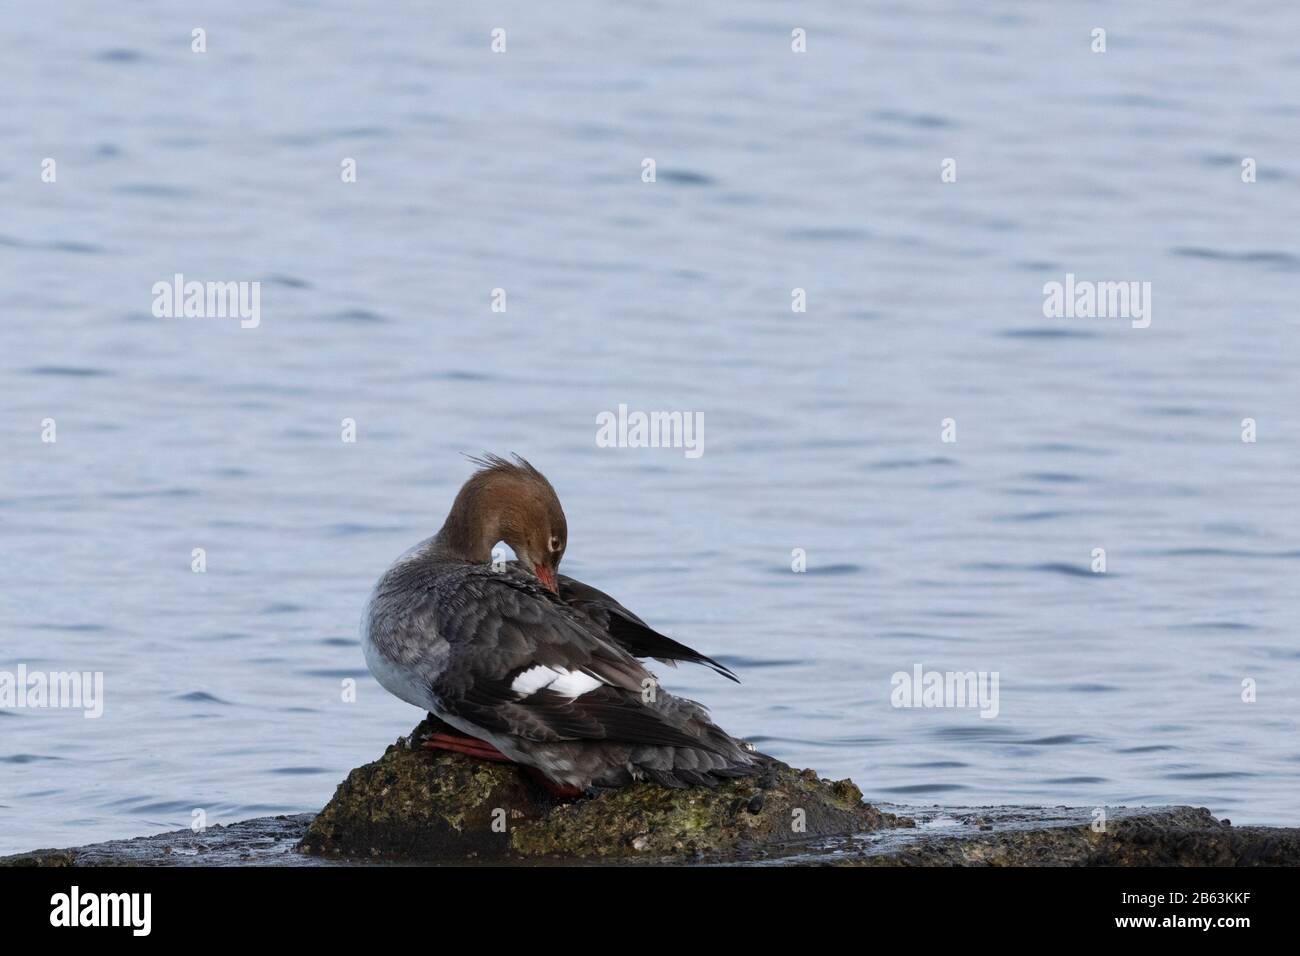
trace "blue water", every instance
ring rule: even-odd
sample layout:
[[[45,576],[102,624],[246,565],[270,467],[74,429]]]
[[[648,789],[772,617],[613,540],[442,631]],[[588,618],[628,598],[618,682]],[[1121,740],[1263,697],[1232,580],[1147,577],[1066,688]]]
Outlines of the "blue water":
[[[141,834],[191,824],[319,808],[348,769],[374,757],[420,716],[368,678],[355,634],[370,585],[392,558],[437,527],[469,467],[461,453],[521,451],[550,476],[569,514],[567,571],[613,593],[655,625],[735,668],[740,687],[699,668],[660,673],[669,688],[709,703],[721,725],[793,763],[857,781],[870,798],[904,803],[1201,804],[1238,822],[1300,823],[1300,701],[1297,333],[1300,15],[1292,3],[894,4],[499,4],[491,10],[417,3],[20,4],[0,31],[5,106],[0,121],[0,669],[103,671],[105,715],[14,708],[0,715],[0,852]],[[1065,276],[1152,282],[1152,321],[1044,318],[1042,285]],[[892,708],[890,676],[914,667],[1000,673],[999,711]],[[179,272],[194,280],[261,282],[261,320],[154,318],[151,287]],[[704,413],[704,451],[597,447],[595,417],[618,406]],[[208,53],[190,52],[192,28],[206,28]],[[790,51],[792,28],[807,30],[808,53]],[[1095,26],[1109,31],[1105,54],[1089,51]],[[1258,182],[1241,182],[1241,158],[1257,160]],[[496,26],[507,28],[507,53],[488,49]],[[207,573],[191,572],[192,549],[206,549]],[[806,549],[807,573],[791,572],[792,549]],[[957,159],[957,182],[939,182],[946,157]],[[1107,549],[1107,573],[1089,570],[1096,547]],[[807,313],[791,312],[793,288],[806,289]],[[41,182],[43,158],[57,160],[57,182]],[[342,419],[357,421],[357,442],[341,441]],[[341,182],[343,159],[356,159],[357,182]]]

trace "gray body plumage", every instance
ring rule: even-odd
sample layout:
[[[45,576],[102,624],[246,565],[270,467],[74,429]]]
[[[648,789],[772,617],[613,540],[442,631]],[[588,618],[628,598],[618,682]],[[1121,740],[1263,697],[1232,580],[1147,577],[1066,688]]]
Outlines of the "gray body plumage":
[[[407,552],[379,579],[362,620],[362,639],[367,663],[378,681],[395,696],[432,713],[465,734],[488,742],[517,763],[536,767],[557,783],[578,787],[619,785],[646,778],[668,786],[715,785],[719,779],[756,773],[762,757],[717,727],[700,704],[666,693],[637,657],[697,661],[731,676],[722,665],[654,631],[606,594],[561,575],[558,594],[543,588],[533,576],[512,563],[498,569],[446,557],[431,538]]]

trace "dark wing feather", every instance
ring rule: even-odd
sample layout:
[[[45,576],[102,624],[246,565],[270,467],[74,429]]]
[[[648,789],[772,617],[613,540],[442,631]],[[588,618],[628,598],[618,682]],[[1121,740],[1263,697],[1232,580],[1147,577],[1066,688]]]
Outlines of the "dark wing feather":
[[[604,686],[572,699],[546,689],[521,699],[510,692],[508,682],[481,681],[477,683],[457,702],[456,713],[485,729],[545,741],[574,740],[605,740],[644,745],[717,749],[708,741],[671,726],[657,712],[642,704],[639,697],[612,686]]]
[[[652,629],[639,617],[609,595],[591,586],[563,574],[557,577],[560,597],[566,604],[584,614],[605,632],[607,636],[634,657],[655,659],[666,662],[683,661],[701,664],[738,683],[739,679],[727,667],[683,644]]]
[[[431,688],[445,710],[490,731],[540,741],[596,739],[655,746],[686,746],[715,751],[717,747],[642,700],[642,690],[655,678],[625,650],[610,642],[588,621],[515,567],[497,573],[484,566],[463,566],[440,575],[435,628],[450,647],[449,661]],[[606,685],[571,698],[546,688],[526,696],[511,689],[512,682],[519,674],[540,664],[550,668],[585,673]]]

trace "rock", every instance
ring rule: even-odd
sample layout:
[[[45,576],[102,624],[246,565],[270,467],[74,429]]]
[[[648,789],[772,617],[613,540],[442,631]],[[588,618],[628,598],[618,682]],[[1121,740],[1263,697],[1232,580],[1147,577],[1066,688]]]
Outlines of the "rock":
[[[477,761],[457,754],[419,749],[418,741],[435,728],[427,719],[408,737],[389,747],[381,759],[351,772],[310,827],[299,848],[304,853],[338,857],[425,860],[581,858],[737,858],[796,847],[818,839],[849,836],[885,827],[908,826],[911,821],[881,812],[863,802],[861,793],[851,781],[823,781],[811,770],[798,771],[777,762],[760,777],[730,780],[715,788],[676,790],[645,783],[565,802],[554,800],[517,766]]]
[[[1218,821],[1207,808],[1166,807],[1162,808],[1111,808],[1104,830],[1095,830],[1087,809],[1067,809],[1055,812],[1030,808],[990,808],[988,820],[970,819],[952,836],[927,835],[924,839],[901,838],[890,845],[861,848],[857,854],[842,854],[837,864],[882,866],[1258,866],[1300,866],[1300,828],[1233,827],[1226,821]]]
[[[7,867],[69,867],[77,864],[77,855],[75,850],[40,849],[8,856],[0,857],[0,866]]]
[[[1215,819],[1207,810],[1188,807],[1107,808],[1107,829],[1099,834],[1092,829],[1094,807],[1054,808],[1012,807],[957,808],[936,806],[909,808],[919,825],[886,827],[844,838],[830,838],[754,851],[764,858],[779,852],[780,864],[802,866],[1153,866],[1300,866],[1300,829],[1257,826],[1236,827]],[[39,850],[0,858],[0,866],[315,866],[348,865],[349,856],[294,852],[308,840],[320,841],[320,833],[308,835],[314,819],[311,813],[266,817],[210,827],[200,835],[187,828],[157,835],[57,850]],[[656,859],[654,834],[647,830],[631,837],[628,853],[605,857],[611,863]],[[683,852],[660,858],[680,863],[717,858]],[[511,857],[522,863],[541,858]]]
[[[696,862],[777,859],[783,864],[862,866],[1300,866],[1300,828],[1235,827],[1201,807],[1106,808],[1101,828],[1094,807],[914,807],[899,817],[867,805],[851,780],[832,782],[776,762],[760,777],[730,781],[714,789],[674,790],[643,784],[569,801],[556,801],[517,767],[420,749],[404,738],[373,763],[352,770],[322,813],[262,818],[60,850],[38,850],[0,858],[0,867],[161,865],[170,866],[332,865],[360,858],[423,861],[541,862],[546,860]],[[416,742],[434,726],[425,721],[412,734]]]
[[[63,866],[88,867],[111,866],[210,866],[304,864],[318,862],[293,852],[314,817],[311,813],[290,816],[262,817],[225,825],[212,825],[199,834],[188,828],[150,836],[111,841],[68,849],[34,851],[0,858],[0,867]]]

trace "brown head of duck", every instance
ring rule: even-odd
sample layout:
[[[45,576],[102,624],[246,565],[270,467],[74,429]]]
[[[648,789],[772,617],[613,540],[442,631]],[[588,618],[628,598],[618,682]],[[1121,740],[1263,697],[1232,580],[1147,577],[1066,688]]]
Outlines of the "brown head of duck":
[[[470,460],[480,467],[462,486],[436,539],[439,550],[448,556],[471,563],[489,563],[492,559],[492,550],[497,542],[504,541],[547,588],[554,592],[558,590],[556,576],[567,542],[567,523],[557,495],[546,477],[522,457],[515,455],[511,461],[493,454]]]

